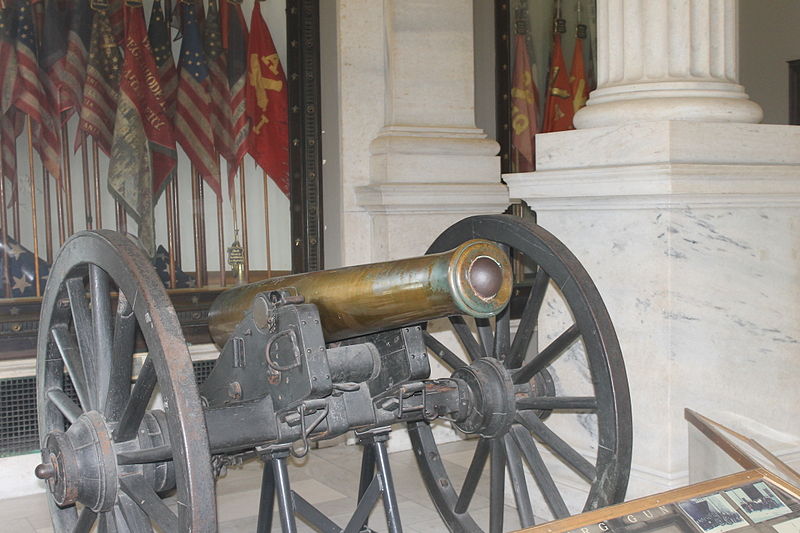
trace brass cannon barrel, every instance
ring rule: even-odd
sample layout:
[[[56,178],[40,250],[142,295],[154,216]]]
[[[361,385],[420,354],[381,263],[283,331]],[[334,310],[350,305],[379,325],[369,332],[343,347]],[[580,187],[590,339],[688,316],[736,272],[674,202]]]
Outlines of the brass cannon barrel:
[[[396,328],[454,314],[467,314],[478,317],[491,317],[501,311],[509,301],[512,287],[511,267],[505,252],[494,242],[476,239],[464,243],[451,251],[414,258],[274,278],[226,290],[216,299],[209,311],[209,330],[215,342],[221,347],[250,308],[258,293],[281,290],[302,295],[307,303],[314,303],[318,307],[325,337],[328,342],[363,335],[381,330]]]

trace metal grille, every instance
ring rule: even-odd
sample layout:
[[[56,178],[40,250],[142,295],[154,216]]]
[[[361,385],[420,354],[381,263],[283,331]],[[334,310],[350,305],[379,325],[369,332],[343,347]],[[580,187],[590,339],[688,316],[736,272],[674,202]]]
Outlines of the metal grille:
[[[0,379],[0,457],[5,457],[33,452],[39,449],[36,392],[36,379],[33,375],[24,377]],[[205,381],[213,368],[216,359],[197,361],[193,363],[196,382],[200,385]],[[77,397],[68,376],[65,376],[64,391],[74,401],[78,403]]]
[[[38,438],[36,400],[36,379],[32,377],[10,378],[0,380],[0,456],[8,456],[31,451],[38,448]]]

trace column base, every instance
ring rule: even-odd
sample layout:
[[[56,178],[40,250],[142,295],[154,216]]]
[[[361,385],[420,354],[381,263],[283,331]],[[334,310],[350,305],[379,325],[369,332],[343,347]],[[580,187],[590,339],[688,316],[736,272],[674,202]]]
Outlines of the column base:
[[[588,129],[537,136],[537,172],[505,176],[512,197],[525,199],[537,213],[539,223],[563,241],[586,267],[603,297],[618,334],[627,369],[632,398],[634,431],[633,472],[658,473],[652,483],[633,475],[628,497],[643,496],[656,484],[685,479],[688,466],[688,433],[682,410],[687,406],[712,418],[729,411],[783,432],[800,443],[800,424],[791,407],[800,403],[800,391],[794,382],[800,345],[800,231],[800,129],[788,126],[659,122],[611,128]]]
[[[509,205],[508,189],[498,179],[498,183],[420,183],[378,184],[356,188],[357,202],[369,215],[371,222],[373,255],[371,260],[376,261],[423,254],[439,234],[452,224],[468,216],[479,214],[495,214],[503,212]]]
[[[592,92],[586,106],[578,111],[574,118],[574,124],[577,129],[595,128],[639,122],[672,120],[706,122],[759,123],[763,117],[763,111],[758,104],[750,100],[741,85],[723,82],[656,82],[604,87]]]
[[[500,177],[499,144],[486,136],[482,129],[469,128],[407,126],[386,126],[370,145],[370,173],[372,183],[486,183],[488,177]]]

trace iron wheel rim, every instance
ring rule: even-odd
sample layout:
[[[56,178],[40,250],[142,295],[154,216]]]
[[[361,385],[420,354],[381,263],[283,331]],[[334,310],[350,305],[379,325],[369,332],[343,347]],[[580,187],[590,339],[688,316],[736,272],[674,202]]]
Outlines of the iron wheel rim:
[[[530,258],[558,285],[583,341],[596,399],[598,437],[595,473],[583,511],[589,510],[622,501],[626,492],[631,462],[631,411],[626,372],[616,335],[608,313],[592,280],[574,255],[556,238],[538,225],[511,215],[472,216],[455,224],[442,233],[430,247],[427,254],[451,249],[467,239],[484,238],[521,252]],[[411,441],[423,479],[434,504],[448,527],[454,531],[477,532],[483,530],[469,514],[469,500],[465,509],[448,474],[429,424],[423,421],[408,424]],[[522,449],[520,426],[536,437],[535,447],[542,440],[528,426],[533,425],[538,431],[546,424],[526,410],[524,426],[518,411],[511,431],[500,438],[485,439],[481,437],[470,466],[477,468],[475,474],[479,477],[486,462],[490,461],[490,474],[504,484],[505,471],[495,457],[505,458],[517,446],[517,456],[510,459],[530,464],[539,454],[529,457]],[[520,501],[516,499],[522,527],[533,524],[533,510],[520,510]],[[502,530],[502,519],[490,517],[490,531]],[[512,480],[514,495],[519,499],[520,485]],[[442,348],[428,344],[434,354]],[[514,353],[502,354],[507,362]],[[484,346],[479,334],[475,344]],[[509,342],[509,352],[513,351],[513,337]],[[513,479],[516,469],[508,468]],[[492,350],[501,350],[497,341]],[[504,506],[504,497],[499,497],[500,506]],[[550,501],[546,504],[556,516]],[[444,357],[452,363],[451,353]],[[489,508],[499,506],[492,500]],[[530,518],[522,517],[523,513],[530,513]]]
[[[177,514],[171,512],[154,489],[142,494],[144,475],[131,474],[120,468],[118,496],[111,511],[97,513],[85,505],[79,513],[75,504],[61,509],[48,494],[48,502],[55,531],[87,531],[98,521],[99,531],[152,530],[151,522],[176,531],[216,531],[214,486],[204,414],[194,378],[192,363],[177,315],[162,284],[148,260],[133,241],[125,235],[107,230],[78,232],[65,242],[54,261],[43,297],[37,346],[37,392],[39,425],[42,444],[51,430],[63,429],[69,416],[52,400],[68,365],[85,370],[83,375],[70,373],[81,401],[69,408],[102,413],[116,433],[125,424],[134,434],[127,442],[139,441],[139,429],[156,385],[162,394],[176,481]],[[137,328],[146,342],[148,354],[132,394],[131,389],[132,365]],[[55,341],[55,328],[79,350],[78,359],[69,359]],[[90,316],[91,335],[77,334],[75,309]],[[89,272],[89,281],[83,288],[90,296],[91,306],[76,295]],[[130,401],[140,381],[151,383],[147,388],[141,387],[143,401]],[[113,381],[118,384],[128,382],[128,391],[109,395]],[[111,309],[110,296],[116,288],[119,295],[117,310]],[[101,350],[110,352],[107,358],[96,357]],[[141,376],[149,364],[150,380]],[[133,495],[148,503],[135,505]],[[126,415],[128,408],[135,414]]]

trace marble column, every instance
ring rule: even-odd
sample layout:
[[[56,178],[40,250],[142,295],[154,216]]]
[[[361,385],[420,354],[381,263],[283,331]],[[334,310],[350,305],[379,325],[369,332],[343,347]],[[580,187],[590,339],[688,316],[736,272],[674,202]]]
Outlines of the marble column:
[[[778,455],[796,458],[800,445],[800,422],[792,412],[800,400],[800,390],[791,379],[800,369],[800,300],[800,127],[756,124],[762,113],[737,82],[736,61],[737,3],[732,0],[598,0],[598,88],[575,118],[577,130],[537,135],[537,172],[504,176],[512,197],[525,199],[538,214],[540,223],[563,240],[586,266],[605,300],[618,333],[628,372],[634,413],[634,453],[629,498],[684,485],[688,482],[688,434],[682,411],[686,406],[739,427],[759,428]]]
[[[688,120],[710,122],[758,123],[763,114],[759,105],[749,100],[742,86],[738,84],[737,0],[667,0],[656,2],[644,0],[608,0],[598,2],[597,16],[598,52],[597,64],[598,86],[591,94],[586,107],[577,113],[574,121],[577,128],[587,128],[656,120]]]
[[[356,190],[358,205],[371,215],[373,260],[423,251],[431,238],[455,220],[480,212],[500,213],[508,204],[508,192],[500,180],[499,145],[475,125],[473,26],[473,8],[471,0],[442,0],[435,2],[420,0],[386,0],[383,4],[385,75],[383,124],[370,143],[370,171],[369,184]]]

